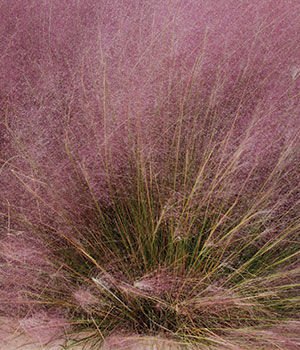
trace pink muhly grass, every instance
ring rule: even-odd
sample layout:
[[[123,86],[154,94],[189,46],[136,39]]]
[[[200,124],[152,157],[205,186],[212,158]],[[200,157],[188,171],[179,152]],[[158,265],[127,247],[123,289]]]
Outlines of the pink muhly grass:
[[[299,163],[300,159],[299,68],[299,5],[292,1],[251,0],[125,1],[17,1],[0,0],[1,37],[0,80],[0,314],[19,318],[23,329],[37,340],[49,341],[58,330],[93,333],[85,340],[96,346],[111,334],[162,335],[192,343],[223,348],[296,347],[300,341],[289,332],[284,337],[277,328],[284,323],[289,330],[298,322],[297,299],[299,271]]]
[[[118,349],[123,350],[127,349],[136,350],[140,349],[159,350],[175,350],[186,349],[185,343],[184,345],[166,338],[159,338],[159,339],[152,337],[144,337],[137,334],[122,334],[121,332],[116,334],[112,334],[111,336],[106,339],[103,345],[103,350],[116,350]]]
[[[89,306],[90,305],[96,304],[99,302],[98,298],[96,298],[90,291],[82,289],[80,289],[76,290],[73,294],[73,296],[78,304],[82,307],[84,308]]]
[[[113,334],[104,341],[103,348],[104,350],[123,349],[128,349],[132,348],[139,338],[138,335],[134,335],[122,334],[121,332],[118,334]]]
[[[70,327],[70,326],[66,321],[66,319],[58,315],[53,315],[40,312],[24,318],[19,320],[20,328],[28,334],[32,340],[41,344],[45,344],[57,339],[65,334]]]

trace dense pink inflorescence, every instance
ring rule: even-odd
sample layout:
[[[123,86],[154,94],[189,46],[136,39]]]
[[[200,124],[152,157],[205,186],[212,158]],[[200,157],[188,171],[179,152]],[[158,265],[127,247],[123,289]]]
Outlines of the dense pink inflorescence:
[[[279,208],[288,208],[299,199],[295,188],[298,182],[300,119],[298,102],[299,94],[299,13],[300,5],[294,0],[238,0],[138,1],[88,0],[83,2],[62,0],[47,1],[27,0],[0,0],[0,162],[0,180],[1,280],[0,298],[10,300],[10,305],[0,306],[0,310],[8,313],[18,304],[22,313],[27,301],[13,290],[38,289],[45,283],[42,272],[52,273],[47,261],[52,251],[43,245],[43,237],[37,239],[28,222],[45,225],[63,236],[75,235],[75,231],[66,224],[66,218],[75,223],[84,221],[94,198],[103,206],[111,205],[109,183],[122,189],[131,184],[133,158],[140,156],[152,165],[155,174],[165,176],[169,170],[170,146],[180,118],[185,120],[181,134],[189,136],[197,116],[194,136],[198,141],[194,156],[196,165],[202,161],[204,151],[213,134],[211,149],[214,145],[218,151],[214,162],[225,166],[236,154],[238,159],[227,187],[228,192],[221,195],[224,199],[236,194],[255,165],[253,176],[244,192],[253,193],[266,180],[286,148],[288,155],[282,164],[288,164],[281,191],[276,192],[274,200],[280,203]],[[78,304],[93,303],[93,297],[86,289],[79,290],[73,295]],[[36,316],[29,316],[22,324],[26,330],[35,332]],[[188,145],[183,135],[181,145]],[[184,158],[186,148],[179,155]]]
[[[274,162],[285,143],[295,136],[299,126],[299,114],[295,113],[299,79],[293,78],[293,73],[298,65],[299,49],[297,33],[297,3],[288,1],[241,2],[210,1],[166,2],[135,2],[87,1],[84,6],[76,2],[56,1],[42,3],[31,1],[10,3],[2,1],[3,22],[1,70],[2,80],[1,92],[6,120],[2,119],[1,130],[6,123],[17,147],[22,147],[22,155],[27,161],[18,158],[10,161],[28,175],[33,175],[51,186],[53,191],[66,206],[69,201],[79,206],[74,197],[75,188],[68,185],[76,178],[74,166],[83,168],[98,199],[108,201],[105,152],[112,154],[109,163],[124,182],[135,133],[140,133],[140,141],[146,157],[151,157],[160,168],[165,157],[167,141],[159,136],[171,137],[172,127],[182,103],[187,116],[205,112],[208,107],[218,115],[215,126],[220,134],[227,130],[233,119],[237,119],[224,152],[230,155],[240,143],[239,138],[252,121],[256,121],[245,148],[245,166],[248,171],[256,157]],[[3,180],[7,191],[6,196],[13,204],[16,190],[24,188],[5,165]],[[3,154],[2,158],[6,159],[17,154],[12,150]],[[11,138],[4,130],[4,150]],[[66,144],[74,158],[73,164],[65,152]],[[32,186],[42,192],[42,184],[35,182]],[[24,202],[28,201],[27,195],[21,189]],[[185,92],[190,87],[189,103]],[[56,199],[46,197],[49,204]]]
[[[20,328],[26,332],[32,339],[32,340],[41,344],[45,344],[51,341],[58,339],[58,337],[63,335],[63,330],[66,332],[70,327],[62,315],[50,313],[40,312],[24,318],[20,320]]]

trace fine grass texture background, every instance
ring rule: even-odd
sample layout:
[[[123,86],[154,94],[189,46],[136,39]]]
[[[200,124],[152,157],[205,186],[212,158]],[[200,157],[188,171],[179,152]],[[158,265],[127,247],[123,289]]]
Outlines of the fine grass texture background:
[[[68,350],[81,339],[86,347],[97,349],[104,343],[108,349],[130,347],[131,342],[120,339],[154,336],[198,349],[297,349],[300,345],[299,272],[300,188],[300,115],[299,110],[300,58],[300,4],[293,0],[121,0],[21,0],[0,0],[0,316],[11,319],[17,328],[42,345],[60,337]]]

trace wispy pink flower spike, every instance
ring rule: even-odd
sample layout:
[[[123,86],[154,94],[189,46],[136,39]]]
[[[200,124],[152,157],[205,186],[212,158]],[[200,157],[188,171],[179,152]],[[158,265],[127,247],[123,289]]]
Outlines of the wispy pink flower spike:
[[[58,316],[52,315],[53,316],[42,313],[37,313],[29,317],[24,318],[19,321],[21,328],[31,337],[33,341],[37,342],[40,344],[45,344],[51,341],[55,340],[64,335],[69,328],[69,325],[64,318]]]

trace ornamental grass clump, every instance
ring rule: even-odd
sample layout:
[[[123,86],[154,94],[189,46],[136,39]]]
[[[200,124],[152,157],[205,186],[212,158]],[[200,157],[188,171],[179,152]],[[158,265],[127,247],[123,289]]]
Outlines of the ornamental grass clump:
[[[70,1],[0,0],[1,31],[0,90],[0,198],[0,315],[14,319],[19,327],[37,342],[46,343],[61,335],[69,348],[80,342],[93,348],[131,347],[134,339],[157,336],[166,341],[201,349],[295,349],[300,345],[299,281],[300,125],[299,102],[299,5],[294,1],[250,0],[210,1],[110,1],[104,0]]]

